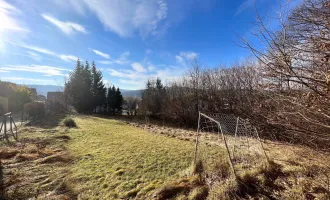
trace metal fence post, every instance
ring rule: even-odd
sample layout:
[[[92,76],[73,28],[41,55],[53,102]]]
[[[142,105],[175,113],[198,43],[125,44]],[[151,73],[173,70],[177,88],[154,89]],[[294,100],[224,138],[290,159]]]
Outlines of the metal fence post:
[[[238,128],[239,118],[238,116],[236,122],[235,135],[234,139],[233,154],[233,159],[234,157],[236,144],[237,134]]]
[[[222,130],[221,125],[218,121],[217,123],[218,125],[218,129],[220,129],[222,136],[222,137],[224,141],[228,156],[229,162],[231,166],[233,172],[235,176],[236,179],[237,177],[236,170],[235,170],[232,160],[229,149],[227,143],[227,142]]]
[[[199,134],[200,128],[200,113],[199,111],[198,124],[196,135],[196,141],[194,155],[194,164],[196,164],[197,155],[198,141]]]
[[[258,132],[256,128],[254,128],[256,133],[261,147],[265,156],[267,163],[269,163],[269,159],[264,148],[260,138]]]

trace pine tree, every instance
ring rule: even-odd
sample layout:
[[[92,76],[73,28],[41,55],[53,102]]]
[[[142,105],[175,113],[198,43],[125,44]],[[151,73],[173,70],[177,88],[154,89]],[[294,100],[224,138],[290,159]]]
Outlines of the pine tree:
[[[86,60],[86,63],[83,69],[82,75],[83,77],[82,87],[83,99],[83,106],[84,112],[88,112],[89,113],[93,111],[94,106],[92,102],[93,102],[93,96],[91,87],[92,85],[93,80],[92,79],[92,75],[89,63]]]
[[[115,92],[115,109],[116,113],[117,113],[121,114],[122,112],[122,107],[124,100],[119,88],[117,88],[117,90]]]
[[[101,71],[97,70],[94,62],[93,60],[92,67],[92,86],[91,90],[92,94],[92,98],[93,110],[95,110],[98,108],[104,107],[106,99],[106,89],[103,83],[102,79],[103,77]]]
[[[107,97],[107,101],[108,111],[112,114],[114,114],[115,110],[115,91],[116,91],[114,86],[108,88]]]
[[[81,89],[82,91],[82,85],[78,84],[82,82],[82,70],[83,70],[79,59],[78,58],[77,63],[75,69],[70,73],[69,78],[65,85],[65,93],[69,100],[79,113],[80,112],[82,111],[82,104],[81,100],[82,94]]]
[[[163,89],[163,85],[160,78],[157,77],[156,82],[156,89],[161,90]]]
[[[92,96],[91,93],[91,87],[92,79],[91,72],[89,66],[89,64],[86,60],[86,64],[85,66],[81,64],[80,60],[78,58],[77,63],[75,69],[71,72],[68,80],[66,84],[65,85],[65,95],[67,96],[69,100],[79,113],[80,112],[90,112],[92,108],[90,101]]]

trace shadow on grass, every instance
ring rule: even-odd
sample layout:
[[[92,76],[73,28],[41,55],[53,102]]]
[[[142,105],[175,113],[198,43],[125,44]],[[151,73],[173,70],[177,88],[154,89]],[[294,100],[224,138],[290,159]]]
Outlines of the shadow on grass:
[[[119,121],[128,122],[138,123],[145,126],[146,122],[145,116],[141,115],[135,115],[137,116],[131,115],[109,115],[95,114],[92,116],[105,119],[121,120]],[[195,131],[196,130],[191,128],[193,127],[189,127],[185,125],[182,123],[171,121],[160,119],[153,118],[149,118],[148,120],[148,124],[154,126],[161,126],[159,127],[165,126],[171,128],[180,128],[190,130],[190,129]]]
[[[45,117],[38,119],[33,120],[25,125],[26,126],[30,126],[47,129],[51,129],[57,127],[66,116],[66,114],[57,114],[49,113],[51,114],[47,114]]]

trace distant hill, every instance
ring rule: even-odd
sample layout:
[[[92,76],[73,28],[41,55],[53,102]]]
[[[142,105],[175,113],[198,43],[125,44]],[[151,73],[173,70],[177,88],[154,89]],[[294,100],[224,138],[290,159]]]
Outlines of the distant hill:
[[[62,91],[64,90],[64,87],[63,86],[49,85],[26,85],[30,88],[36,88],[38,95],[42,95],[47,96],[47,92],[51,92]],[[142,90],[131,90],[121,89],[122,95],[125,97],[129,96],[133,96],[136,97],[141,98],[141,96]]]
[[[136,97],[141,98],[142,94],[142,91],[144,90],[131,90],[121,89],[121,92],[124,97],[132,96]]]

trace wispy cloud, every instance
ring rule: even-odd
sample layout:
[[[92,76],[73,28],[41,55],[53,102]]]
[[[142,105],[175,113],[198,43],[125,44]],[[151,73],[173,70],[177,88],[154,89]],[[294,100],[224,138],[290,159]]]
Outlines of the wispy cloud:
[[[110,55],[102,52],[98,50],[89,48],[89,50],[93,52],[98,55],[107,59],[110,59]]]
[[[135,62],[131,64],[131,66],[135,71],[140,72],[145,72],[146,70],[142,65],[141,63]]]
[[[7,81],[13,81],[17,83],[24,84],[32,84],[34,83],[44,85],[52,84],[56,84],[57,83],[56,80],[46,79],[37,79],[33,78],[19,77],[3,77],[0,79]]]
[[[64,54],[60,54],[52,51],[48,49],[43,48],[31,45],[29,45],[22,43],[16,43],[8,41],[6,42],[9,42],[11,44],[27,49],[44,54],[52,56],[59,58],[64,61],[69,62],[73,61],[77,61],[78,57],[74,56],[75,55]]]
[[[114,63],[124,65],[122,64],[126,64],[130,62],[128,58],[130,56],[130,52],[127,51],[127,52],[122,53],[119,57],[118,59],[114,60]]]
[[[69,70],[64,68],[56,67],[41,65],[8,65],[6,66],[1,68],[1,69],[9,72],[12,71],[22,71],[29,72],[40,73],[44,75],[45,76],[66,76]]]
[[[68,62],[73,61],[77,61],[78,59],[78,57],[71,55],[58,55],[59,58],[63,60]]]
[[[240,5],[237,9],[235,15],[238,15],[247,9],[251,7],[255,4],[256,0],[246,0],[241,4]]]
[[[27,53],[27,56],[35,60],[36,61],[40,62],[42,59],[42,57],[38,54],[34,52],[30,51],[25,52]]]
[[[21,10],[20,10],[12,5],[3,0],[0,0],[0,17],[1,21],[0,30],[0,34],[5,31],[21,31],[28,32],[29,30],[26,26],[25,28],[20,19],[15,18],[15,16],[20,15],[22,14]]]
[[[99,62],[97,63],[104,64],[117,64],[122,65],[131,63],[129,62],[131,61],[127,58],[130,56],[130,52],[127,51],[123,53],[116,59],[106,60],[97,61]],[[110,59],[110,55],[109,58]]]
[[[102,60],[98,61],[98,63],[103,64],[112,64],[113,62],[114,61],[105,60]]]
[[[108,70],[110,76],[119,78],[119,82],[121,83],[130,85],[131,88],[140,89],[144,88],[146,83],[148,79],[155,79],[159,77],[165,82],[170,82],[177,79],[181,78],[184,73],[187,69],[185,66],[181,66],[177,67],[173,66],[163,66],[162,69],[156,69],[156,66],[149,62],[139,63],[134,61],[131,65],[132,69],[108,69],[107,72]]]
[[[46,20],[54,25],[58,28],[63,32],[68,35],[71,35],[75,33],[76,32],[80,32],[86,34],[88,33],[84,26],[80,25],[80,24],[68,21],[61,21],[50,15],[46,14],[42,14],[41,16]]]
[[[186,51],[188,52],[180,52],[179,55],[177,55],[175,56],[177,63],[184,64],[185,62],[193,60],[198,58],[199,54],[195,52],[191,51]]]
[[[167,17],[168,7],[166,2],[162,0],[155,1],[147,0],[133,1],[129,0],[107,1],[96,1],[84,0],[79,2],[83,4],[97,16],[107,29],[117,34],[122,37],[127,37],[132,36],[135,32],[139,32],[142,38],[157,34],[157,30],[162,28],[159,27],[164,25],[164,21]],[[72,7],[77,9],[78,12],[81,12],[82,7],[71,3]]]

